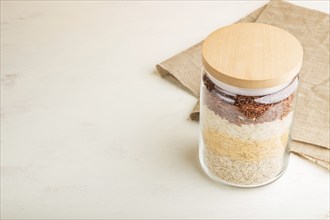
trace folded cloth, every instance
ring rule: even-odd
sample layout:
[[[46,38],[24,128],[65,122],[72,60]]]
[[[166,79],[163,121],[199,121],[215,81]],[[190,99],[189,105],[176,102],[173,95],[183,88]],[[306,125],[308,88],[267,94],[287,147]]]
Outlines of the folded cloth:
[[[301,7],[283,1],[273,0],[237,22],[255,22],[269,24],[283,29],[296,36],[303,46],[304,50],[304,57],[303,64],[300,74],[300,86],[295,115],[295,120],[292,131],[291,151],[313,162],[329,169],[330,165],[329,100],[329,15],[325,13]],[[201,58],[201,46],[201,42],[155,66],[160,74],[164,77],[170,76],[178,81],[180,85],[192,93],[195,97],[199,98],[199,91],[202,65]],[[198,101],[190,116],[192,120],[199,120],[199,103]]]

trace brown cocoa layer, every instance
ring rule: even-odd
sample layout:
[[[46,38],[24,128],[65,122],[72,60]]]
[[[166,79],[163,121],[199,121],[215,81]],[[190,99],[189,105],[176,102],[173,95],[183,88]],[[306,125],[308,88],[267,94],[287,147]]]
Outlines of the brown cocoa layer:
[[[237,95],[231,94],[223,90],[214,84],[206,74],[204,74],[203,79],[204,85],[205,85],[203,93],[203,103],[211,110],[221,117],[226,119],[230,122],[238,125],[245,124],[254,124],[273,121],[279,119],[280,120],[286,116],[292,111],[293,111],[295,94],[294,92],[286,98],[280,101],[275,103],[267,104],[256,102],[256,99],[264,97],[265,96],[249,96]]]

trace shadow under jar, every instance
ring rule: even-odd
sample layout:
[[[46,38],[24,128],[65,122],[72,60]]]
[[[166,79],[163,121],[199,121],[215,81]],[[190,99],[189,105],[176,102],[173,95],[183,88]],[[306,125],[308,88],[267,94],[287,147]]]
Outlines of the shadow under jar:
[[[295,99],[298,83],[298,75],[302,62],[303,50],[298,40],[286,31],[269,25],[250,23],[240,23],[219,29],[207,37],[203,44],[202,51],[204,68],[202,74],[200,114],[200,150],[199,155],[201,164],[205,172],[214,180],[231,185],[243,187],[254,187],[264,185],[271,182],[280,177],[287,167],[289,156],[290,129],[292,124]]]

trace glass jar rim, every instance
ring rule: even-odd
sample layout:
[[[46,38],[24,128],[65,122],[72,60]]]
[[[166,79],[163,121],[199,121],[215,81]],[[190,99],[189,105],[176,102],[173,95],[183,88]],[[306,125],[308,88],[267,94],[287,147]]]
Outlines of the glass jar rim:
[[[292,84],[293,87],[295,90],[298,85],[298,75],[297,75],[293,78],[292,79],[274,87],[265,88],[257,89],[253,89],[241,88],[230,85],[223,82],[219,80],[214,77],[204,68],[202,70],[202,76],[204,71],[207,75],[207,77],[211,79],[215,85],[224,90],[236,95],[253,96],[260,96],[272,94],[280,91]]]

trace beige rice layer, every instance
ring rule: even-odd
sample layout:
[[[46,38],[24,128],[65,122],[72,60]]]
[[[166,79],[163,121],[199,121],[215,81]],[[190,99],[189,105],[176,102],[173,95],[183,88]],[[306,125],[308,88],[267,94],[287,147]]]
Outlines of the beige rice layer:
[[[238,125],[231,123],[217,115],[204,105],[202,111],[203,116],[202,121],[202,132],[204,147],[204,160],[209,171],[218,177],[226,181],[244,185],[259,184],[267,181],[277,176],[282,171],[284,159],[286,155],[288,138],[293,115],[292,112],[281,120],[256,124],[238,126]]]

